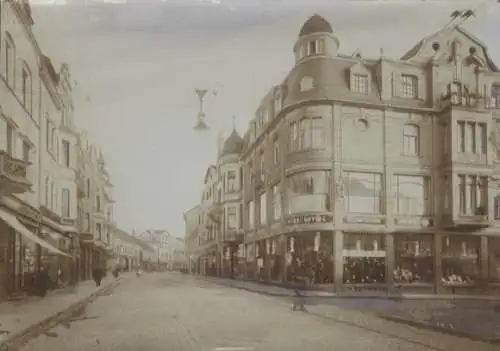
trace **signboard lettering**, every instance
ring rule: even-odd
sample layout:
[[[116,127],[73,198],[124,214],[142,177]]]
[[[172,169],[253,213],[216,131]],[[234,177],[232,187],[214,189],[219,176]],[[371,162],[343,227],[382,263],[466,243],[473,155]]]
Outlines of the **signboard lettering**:
[[[333,216],[329,215],[301,215],[299,216],[294,216],[287,218],[287,224],[290,225],[310,224],[323,223],[328,223],[333,222]]]

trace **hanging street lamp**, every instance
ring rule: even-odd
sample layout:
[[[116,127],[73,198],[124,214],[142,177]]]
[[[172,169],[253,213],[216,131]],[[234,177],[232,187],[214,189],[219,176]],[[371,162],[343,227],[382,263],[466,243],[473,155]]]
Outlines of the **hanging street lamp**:
[[[206,115],[204,111],[204,105],[203,105],[205,94],[206,96],[207,90],[205,89],[195,89],[197,95],[199,99],[199,111],[196,122],[195,126],[192,128],[196,131],[205,131],[210,129],[210,128],[206,120]]]

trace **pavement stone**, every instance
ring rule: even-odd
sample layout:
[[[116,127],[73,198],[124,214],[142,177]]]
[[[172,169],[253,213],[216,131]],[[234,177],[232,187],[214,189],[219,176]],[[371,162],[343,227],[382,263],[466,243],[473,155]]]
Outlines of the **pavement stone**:
[[[85,281],[72,288],[68,288],[49,292],[44,298],[36,297],[30,297],[25,300],[14,303],[8,301],[0,304],[0,329],[2,332],[0,336],[0,350],[8,349],[15,339],[27,337],[32,330],[35,331],[39,325],[49,322],[51,318],[63,313],[71,307],[78,303],[91,297],[100,291],[105,289],[123,277],[123,275],[117,279],[111,276],[107,276],[103,281],[101,287],[98,289],[93,281]]]
[[[136,279],[128,279],[114,290],[112,295],[99,298],[87,308],[86,319],[71,323],[71,327],[57,326],[45,335],[41,335],[26,345],[21,351],[69,350],[76,351],[130,351],[144,349],[152,351],[296,351],[307,349],[313,351],[349,350],[354,351],[488,351],[499,350],[495,346],[387,321],[359,311],[348,310],[333,306],[313,305],[308,313],[290,311],[290,299],[285,297],[278,298],[249,292],[214,283],[207,280],[168,273],[152,273]]]
[[[483,298],[474,299],[470,295],[466,298],[456,298],[456,296],[425,299],[420,296],[414,299],[412,295],[408,298],[392,299],[387,297],[375,299],[373,297],[341,298],[333,294],[328,295],[322,292],[305,291],[306,303],[310,309],[313,305],[317,311],[328,311],[332,309],[337,312],[333,315],[338,315],[340,310],[359,311],[366,317],[368,312],[375,318],[379,317],[390,321],[464,337],[474,340],[486,341],[491,343],[500,344],[500,303],[497,299]],[[293,295],[293,291],[281,287],[265,285],[251,282],[208,277],[202,278],[227,286],[272,296],[284,297]],[[360,322],[360,318],[353,318]]]

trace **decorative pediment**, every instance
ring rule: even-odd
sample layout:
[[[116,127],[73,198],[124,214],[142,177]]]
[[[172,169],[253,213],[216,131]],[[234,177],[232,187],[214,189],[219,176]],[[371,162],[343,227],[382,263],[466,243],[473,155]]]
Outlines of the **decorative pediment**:
[[[401,59],[407,61],[411,61],[424,63],[430,60],[437,61],[446,61],[450,63],[459,61],[469,65],[473,64],[479,67],[487,69],[496,72],[500,71],[490,58],[485,44],[463,29],[457,26],[450,28],[446,28],[428,36],[423,39],[404,55]]]

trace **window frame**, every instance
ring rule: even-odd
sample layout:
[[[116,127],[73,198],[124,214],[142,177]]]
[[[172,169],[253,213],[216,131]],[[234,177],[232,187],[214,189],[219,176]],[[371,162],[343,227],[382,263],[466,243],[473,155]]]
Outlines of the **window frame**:
[[[405,98],[416,99],[418,98],[419,94],[419,79],[417,75],[404,73],[400,75],[400,82],[401,96]]]

